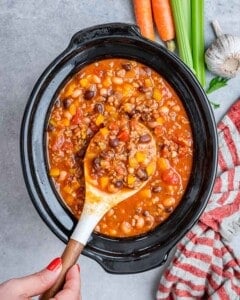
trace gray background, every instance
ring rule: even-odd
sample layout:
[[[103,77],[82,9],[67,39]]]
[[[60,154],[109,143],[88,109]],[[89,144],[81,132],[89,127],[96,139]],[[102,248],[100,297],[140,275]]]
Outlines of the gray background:
[[[119,21],[134,23],[131,1],[127,0],[61,0],[49,1],[45,0],[29,1],[0,0],[0,142],[0,204],[0,282],[11,277],[21,276],[38,270],[47,265],[50,260],[60,254],[64,246],[40,219],[31,202],[24,183],[21,169],[19,147],[19,134],[21,121],[25,105],[35,82],[45,68],[68,44],[71,37],[76,31],[95,24]],[[154,299],[161,272],[161,268],[134,275],[112,275],[105,272],[96,262],[85,257],[80,257],[82,280],[82,287],[83,299],[94,300],[108,299],[123,300],[136,299],[141,300]],[[240,6],[240,1],[208,0],[205,7],[206,21],[206,47],[214,37],[209,21],[218,18],[225,32],[240,35],[240,22],[239,18]],[[211,95],[210,99],[219,103],[221,107],[214,111],[217,122],[227,109],[239,96],[239,76],[229,82],[227,87]],[[240,248],[236,238],[233,245],[236,250]]]

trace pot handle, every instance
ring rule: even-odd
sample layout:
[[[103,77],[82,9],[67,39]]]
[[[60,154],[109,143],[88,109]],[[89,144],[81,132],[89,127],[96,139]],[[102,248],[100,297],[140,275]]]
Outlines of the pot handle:
[[[74,34],[71,40],[68,48],[75,48],[87,42],[92,41],[96,39],[107,37],[119,36],[120,37],[138,37],[142,38],[139,27],[133,24],[123,23],[106,23],[108,24],[104,24],[90,27],[91,28],[84,29]]]
[[[99,256],[95,254],[91,257],[95,260],[108,272],[112,274],[131,274],[138,273],[150,270],[157,267],[164,266],[168,259],[170,250],[163,249],[159,249],[150,253],[146,253],[142,256],[134,255],[134,254],[128,257],[105,257]]]

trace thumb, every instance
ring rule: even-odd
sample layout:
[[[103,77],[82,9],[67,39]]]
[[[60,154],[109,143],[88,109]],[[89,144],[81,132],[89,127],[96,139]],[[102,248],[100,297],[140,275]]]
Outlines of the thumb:
[[[31,275],[17,279],[16,280],[16,285],[15,286],[18,290],[18,294],[30,297],[42,294],[44,292],[50,288],[54,283],[58,277],[61,271],[62,267],[62,262],[61,258],[56,258],[44,269],[41,271]]]

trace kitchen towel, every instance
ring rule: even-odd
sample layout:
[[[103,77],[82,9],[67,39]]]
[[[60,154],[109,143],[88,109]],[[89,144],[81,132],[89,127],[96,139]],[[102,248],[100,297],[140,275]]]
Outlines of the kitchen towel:
[[[217,127],[219,140],[217,177],[214,186],[213,192],[207,206],[198,222],[178,244],[176,253],[171,263],[165,271],[161,278],[156,297],[157,300],[168,300],[172,299],[187,300],[192,299],[231,300],[240,299],[240,259],[236,257],[228,243],[240,232],[240,99],[229,110]]]

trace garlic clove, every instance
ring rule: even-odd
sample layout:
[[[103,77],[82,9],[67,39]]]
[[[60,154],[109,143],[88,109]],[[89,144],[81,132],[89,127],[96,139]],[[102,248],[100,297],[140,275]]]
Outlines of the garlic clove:
[[[221,34],[220,28],[217,22],[217,28],[215,28],[215,31],[219,36],[210,46],[205,53],[205,61],[207,66],[210,71],[222,77],[230,78],[236,76],[240,71],[240,37],[234,36],[227,34]],[[212,26],[216,26],[216,22]]]

